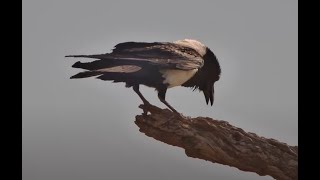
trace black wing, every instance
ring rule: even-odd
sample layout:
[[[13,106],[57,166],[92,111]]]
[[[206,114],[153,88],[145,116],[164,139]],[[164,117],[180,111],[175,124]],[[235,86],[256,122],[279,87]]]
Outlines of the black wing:
[[[152,65],[161,68],[165,68],[186,70],[190,70],[199,68],[203,66],[204,62],[202,58],[194,49],[186,47],[172,43],[157,43],[159,42],[151,43],[129,42],[117,44],[111,53],[102,54],[94,55],[77,55],[65,56],[68,57],[82,57],[100,59],[95,61],[87,63],[76,62],[72,67],[85,69],[90,70],[95,70],[117,66],[126,65],[133,65],[141,67],[148,66]]]

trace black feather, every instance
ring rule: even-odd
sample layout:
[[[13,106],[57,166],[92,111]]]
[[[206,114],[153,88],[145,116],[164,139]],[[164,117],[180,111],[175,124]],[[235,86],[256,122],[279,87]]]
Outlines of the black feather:
[[[70,79],[72,79],[85,78],[99,75],[103,74],[102,72],[92,71],[84,71],[86,72],[81,72],[77,74],[70,77]]]

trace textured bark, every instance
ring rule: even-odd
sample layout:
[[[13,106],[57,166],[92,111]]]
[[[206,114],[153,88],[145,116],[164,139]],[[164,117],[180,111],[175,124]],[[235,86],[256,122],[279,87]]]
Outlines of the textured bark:
[[[244,171],[254,172],[262,176],[267,175],[279,180],[298,180],[298,146],[291,146],[273,139],[264,138],[253,133],[246,132],[240,128],[234,127],[225,121],[212,119],[207,117],[201,117],[193,118],[176,115],[167,109],[163,109],[153,106],[145,106],[141,105],[140,108],[146,109],[151,113],[147,115],[137,115],[135,122],[142,132],[155,139],[171,145],[184,148],[187,156],[202,159],[213,162],[234,167]]]

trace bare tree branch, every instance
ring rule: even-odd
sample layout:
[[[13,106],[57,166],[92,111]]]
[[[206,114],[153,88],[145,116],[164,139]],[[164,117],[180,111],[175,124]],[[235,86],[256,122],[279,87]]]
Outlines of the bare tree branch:
[[[267,175],[279,180],[298,180],[298,147],[285,144],[273,139],[264,138],[231,125],[227,121],[217,120],[205,117],[190,118],[176,115],[167,109],[163,109],[153,106],[145,106],[141,105],[140,107],[148,110],[152,114],[148,115],[137,115],[135,123],[139,126],[141,132],[155,139],[171,145],[184,148],[187,156],[202,159],[213,162],[234,167],[244,171],[254,172],[262,176]]]

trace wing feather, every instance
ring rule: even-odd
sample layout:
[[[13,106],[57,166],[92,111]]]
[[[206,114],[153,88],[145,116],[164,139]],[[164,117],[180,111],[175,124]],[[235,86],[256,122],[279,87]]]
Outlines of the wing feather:
[[[157,42],[153,43],[128,42],[117,44],[111,53],[102,54],[94,55],[72,55],[67,57],[83,57],[100,59],[89,63],[82,63],[78,62],[73,66],[75,67],[92,70],[95,69],[99,69],[111,67],[114,65],[136,65],[142,67],[145,65],[150,65],[157,66],[161,68],[167,68],[184,70],[188,70],[197,69],[203,66],[204,61],[200,55],[193,48],[186,47],[172,43],[161,43]]]

